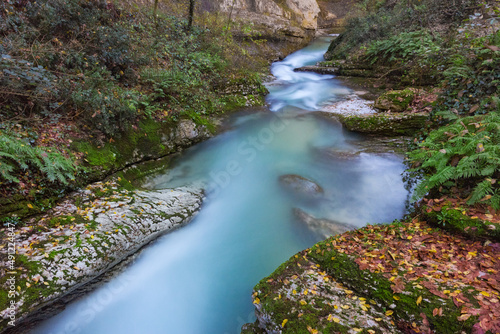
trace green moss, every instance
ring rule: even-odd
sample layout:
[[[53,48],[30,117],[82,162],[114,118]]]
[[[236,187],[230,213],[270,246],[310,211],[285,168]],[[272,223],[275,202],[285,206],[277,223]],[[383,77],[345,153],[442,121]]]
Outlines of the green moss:
[[[401,112],[407,110],[411,102],[414,100],[417,93],[417,90],[413,88],[408,88],[401,90],[392,90],[385,93],[380,96],[375,102],[374,107],[383,110],[390,110],[394,112]]]
[[[63,249],[59,250],[54,250],[49,253],[49,257],[48,257],[50,260],[54,260],[57,255],[59,254],[63,254],[68,250],[66,249]]]
[[[55,227],[62,226],[72,224],[78,224],[86,222],[86,220],[80,215],[73,215],[75,216],[67,215],[60,215],[62,216],[58,216],[54,217],[47,221],[47,226],[53,228],[51,227]]]
[[[446,206],[444,206],[439,212],[433,211],[424,213],[426,220],[440,228],[469,237],[476,238],[488,238],[496,241],[500,241],[500,229],[498,225],[490,222],[479,219],[474,219],[464,214],[459,210]],[[493,228],[489,228],[489,226],[493,226]]]
[[[339,119],[346,129],[350,131],[389,136],[411,135],[423,127],[429,116],[425,114],[393,114],[377,113],[379,114],[357,115],[339,115]]]

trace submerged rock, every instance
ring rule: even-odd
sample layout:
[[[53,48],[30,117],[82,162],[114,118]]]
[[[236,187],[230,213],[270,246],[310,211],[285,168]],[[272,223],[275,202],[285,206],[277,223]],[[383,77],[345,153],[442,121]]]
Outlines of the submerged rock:
[[[341,234],[347,231],[355,229],[355,227],[348,224],[343,223],[332,220],[315,218],[315,217],[309,214],[298,208],[293,209],[294,216],[298,218],[299,221],[303,223],[312,231],[323,238],[329,237],[333,235]]]
[[[279,182],[287,188],[299,194],[304,195],[312,195],[317,196],[324,193],[324,191],[322,187],[313,181],[299,175],[291,174],[286,174],[288,175],[283,175],[279,177]]]

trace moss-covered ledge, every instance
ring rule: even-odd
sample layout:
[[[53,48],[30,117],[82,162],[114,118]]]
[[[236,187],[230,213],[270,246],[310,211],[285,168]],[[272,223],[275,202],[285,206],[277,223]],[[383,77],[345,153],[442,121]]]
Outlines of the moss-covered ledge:
[[[424,127],[428,118],[428,113],[377,113],[375,114],[347,115],[338,115],[339,120],[346,129],[350,131],[368,134],[387,136],[393,136],[412,135],[416,132]]]
[[[332,332],[353,333],[405,333],[409,332],[438,333],[471,333],[477,331],[496,333],[500,328],[496,320],[500,314],[499,299],[500,287],[498,274],[500,270],[499,244],[483,243],[452,235],[416,218],[408,222],[371,226],[332,237],[293,257],[255,287],[253,296],[256,307],[257,323],[244,326],[243,333],[328,333]],[[371,322],[362,322],[374,316],[375,325]]]
[[[153,191],[127,190],[118,183],[123,180],[119,178],[115,181],[97,182],[74,194],[42,216],[19,222],[15,225],[11,224],[0,229],[1,245],[13,245],[0,248],[0,332],[8,328],[12,316],[17,326],[29,317],[31,322],[47,315],[41,309],[70,294],[75,290],[108,270],[159,236],[190,221],[200,208],[203,197],[203,189],[194,186]]]
[[[87,184],[101,180],[114,173],[128,167],[141,162],[156,159],[179,152],[188,147],[212,137],[220,120],[216,118],[211,119],[200,119],[196,122],[191,119],[182,119],[175,123],[167,122],[157,122],[153,120],[145,120],[118,137],[102,143],[94,143],[86,141],[74,141],[72,149],[76,152],[81,152],[82,156],[80,165],[85,166],[86,171],[80,175],[76,183],[68,186],[59,185],[59,189],[47,188],[45,193],[28,196],[15,196],[11,198],[0,198],[0,217],[16,217],[21,219],[42,213],[53,207],[69,192],[79,187],[85,187]]]

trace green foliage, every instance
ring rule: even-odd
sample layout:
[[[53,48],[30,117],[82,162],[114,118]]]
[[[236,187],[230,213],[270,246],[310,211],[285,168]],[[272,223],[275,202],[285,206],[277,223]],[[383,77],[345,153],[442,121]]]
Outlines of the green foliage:
[[[15,226],[19,227],[23,225],[23,223],[19,217],[15,216],[10,216],[12,217],[4,217],[0,219],[0,222],[2,226],[5,226],[10,227]]]
[[[419,144],[419,148],[409,153],[409,165],[413,167],[410,172],[417,175],[423,171],[423,179],[414,192],[416,197],[423,197],[428,191],[432,194],[438,191],[450,191],[454,188],[464,189],[465,195],[469,197],[467,203],[471,205],[478,203],[484,203],[490,205],[496,209],[500,209],[500,191],[497,180],[500,176],[500,114],[492,113],[484,116],[466,117],[431,132],[425,140]]]
[[[140,100],[139,94],[133,91],[124,90],[113,83],[109,73],[104,71],[100,72],[96,71],[88,76],[87,80],[79,87],[73,91],[70,97],[72,103],[78,109],[80,113],[79,117],[87,124],[89,128],[93,127],[108,136],[113,136],[118,134],[127,128],[137,117],[137,104]]]
[[[27,114],[34,111],[39,112],[46,111],[50,105],[50,100],[54,99],[58,92],[54,84],[55,76],[39,65],[37,66],[31,62],[25,60],[15,59],[5,53],[0,56],[0,106],[4,107],[4,112]]]
[[[59,197],[75,185],[70,181],[79,170],[68,152],[35,146],[59,145],[88,153],[85,160],[91,167],[80,175],[79,181],[86,182],[108,173],[136,160],[135,150],[141,151],[146,158],[172,153],[160,140],[161,135],[169,132],[179,119],[189,117],[198,123],[210,127],[209,116],[226,112],[232,108],[250,103],[263,103],[261,79],[253,73],[263,68],[254,66],[255,60],[232,36],[233,30],[242,28],[237,23],[228,28],[226,18],[207,14],[202,16],[203,24],[195,22],[190,31],[186,31],[186,20],[163,11],[169,4],[160,4],[154,20],[150,6],[139,6],[128,3],[96,0],[45,0],[41,1],[9,0],[0,2],[0,119],[9,121],[0,125],[2,130],[16,123],[25,131],[46,131],[39,136],[30,136],[16,143],[3,139],[7,134],[2,134],[0,192],[5,198],[9,194],[18,194],[40,201],[48,196]],[[252,74],[245,92],[252,97],[247,99],[240,89],[230,89],[235,81],[246,86],[245,78]],[[148,122],[156,124],[156,129],[142,128]],[[257,63],[267,65],[267,61],[259,58]],[[48,205],[34,205],[42,211]],[[87,146],[74,143],[93,143]],[[243,43],[251,44],[251,37]]]
[[[382,39],[402,33],[417,31],[427,28],[433,28],[439,24],[454,22],[458,23],[464,19],[482,2],[478,0],[459,0],[451,2],[448,0],[409,0],[407,1],[386,1],[373,4],[373,1],[369,1],[367,5],[363,7],[361,11],[352,17],[348,19],[346,29],[339,37],[333,41],[327,53],[326,58],[331,59],[336,58],[341,59],[349,57],[354,49],[377,40]]]
[[[18,169],[25,170],[32,168],[41,172],[49,181],[54,182],[58,181],[67,185],[70,180],[74,180],[77,172],[82,169],[75,165],[72,159],[66,157],[54,148],[48,148],[32,146],[27,142],[13,135],[5,133],[0,133],[0,180],[19,183],[19,179],[15,176]]]
[[[469,41],[464,41],[461,45],[457,46],[456,54],[451,58],[451,64],[445,69],[444,74],[446,79],[443,84],[444,89],[439,99],[439,103],[435,110],[435,114],[449,120],[455,119],[460,115],[476,115],[500,111],[500,99],[499,101],[500,90],[500,51],[495,51],[487,47],[500,47],[500,30],[486,38],[480,38]]]

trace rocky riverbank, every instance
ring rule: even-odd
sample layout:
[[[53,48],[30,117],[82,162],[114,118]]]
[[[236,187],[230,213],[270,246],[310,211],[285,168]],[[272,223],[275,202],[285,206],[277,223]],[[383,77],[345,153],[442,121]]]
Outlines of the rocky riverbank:
[[[133,190],[126,190],[115,181],[96,182],[71,195],[63,202],[43,215],[27,221],[25,226],[8,226],[2,232],[3,246],[0,250],[2,284],[0,329],[11,328],[8,323],[18,324],[30,316],[30,321],[36,320],[39,310],[51,304],[94,279],[163,234],[189,222],[200,208],[203,197],[203,190],[198,187],[186,187],[153,191]],[[15,254],[11,252],[12,247],[16,250]]]
[[[488,241],[476,241],[450,234],[432,226],[423,220],[416,218],[406,223],[395,222],[389,225],[367,226],[358,230],[331,237],[294,256],[256,286],[252,295],[257,317],[256,323],[244,326],[242,333],[431,333],[498,333],[500,329],[498,318],[500,314],[498,291],[500,264],[498,257],[499,244]],[[490,222],[496,229],[500,226]]]

